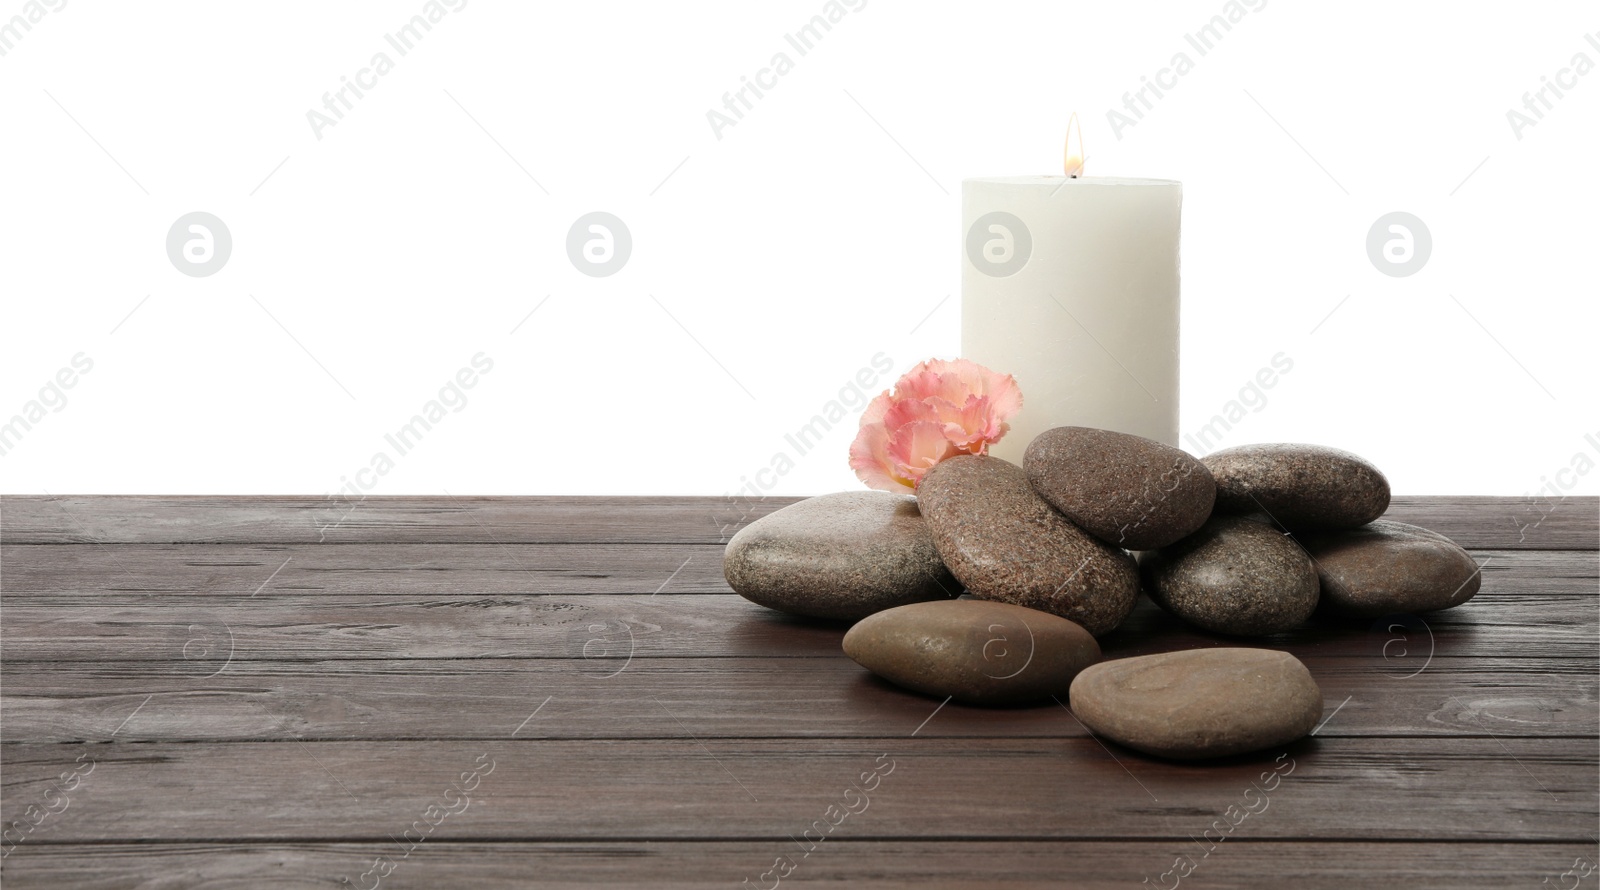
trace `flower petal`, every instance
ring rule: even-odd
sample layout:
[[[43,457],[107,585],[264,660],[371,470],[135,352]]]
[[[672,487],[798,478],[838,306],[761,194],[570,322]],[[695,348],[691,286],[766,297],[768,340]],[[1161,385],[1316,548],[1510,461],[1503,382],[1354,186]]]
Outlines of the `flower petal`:
[[[945,419],[947,436],[956,446],[969,453],[985,453],[987,443],[994,440],[1001,424],[994,419],[989,399],[985,396],[972,395],[967,398],[966,403],[961,409],[950,412]]]
[[[953,404],[937,399],[927,399],[903,399],[895,402],[883,416],[883,425],[892,432],[907,424],[920,421],[948,422],[959,412]]]
[[[960,453],[983,454],[1010,429],[1007,421],[1021,409],[1022,395],[1014,376],[997,373],[967,359],[921,361],[897,381],[892,389],[878,395],[868,405],[860,418],[860,431],[850,450],[850,465],[870,487],[893,491],[912,491],[933,464]]]
[[[890,391],[886,390],[872,399],[864,410],[859,422],[859,426],[864,427],[882,422],[885,414],[894,401]]]
[[[1021,409],[1023,402],[1021,390],[1015,378],[1011,374],[1000,375],[990,371],[990,379],[986,382],[984,393],[990,400],[993,415],[1004,427],[1004,422],[1017,414]]]
[[[850,448],[850,465],[857,475],[869,488],[900,493],[910,493],[914,491],[914,485],[893,476],[894,463],[889,454],[890,439],[887,429],[880,424],[862,426]]]
[[[930,362],[922,362],[903,375],[896,383],[894,389],[896,399],[907,399],[918,400],[940,395],[941,391],[940,375],[929,367]]]
[[[894,462],[897,475],[910,479],[914,484],[919,484],[926,472],[939,462],[960,452],[946,437],[943,424],[933,421],[917,421],[903,426],[893,431],[888,447],[889,458]]]

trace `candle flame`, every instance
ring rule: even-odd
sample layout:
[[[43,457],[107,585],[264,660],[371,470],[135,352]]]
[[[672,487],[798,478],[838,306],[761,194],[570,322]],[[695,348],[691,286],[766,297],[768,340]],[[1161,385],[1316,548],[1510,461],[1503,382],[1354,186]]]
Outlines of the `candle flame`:
[[[1083,169],[1086,159],[1083,148],[1081,128],[1075,111],[1070,117],[1068,122],[1064,153],[1064,173],[1071,178],[1079,178],[1083,173]],[[1074,141],[1074,134],[1076,134],[1076,145]]]

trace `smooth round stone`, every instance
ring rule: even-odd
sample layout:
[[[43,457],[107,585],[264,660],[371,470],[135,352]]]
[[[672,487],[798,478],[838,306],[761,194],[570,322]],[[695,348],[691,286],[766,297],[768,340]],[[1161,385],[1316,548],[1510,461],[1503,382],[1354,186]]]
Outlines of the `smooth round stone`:
[[[941,461],[924,476],[917,497],[939,553],[956,578],[976,597],[1029,607],[1067,618],[1098,636],[1115,628],[1132,610],[1138,591],[1137,566],[1128,554],[1097,539],[1072,524],[1032,489],[1022,468],[993,456],[962,455]]]
[[[1382,519],[1357,529],[1302,536],[1303,542],[1317,563],[1324,602],[1328,611],[1363,617],[1418,613],[1455,607],[1471,599],[1479,590],[1481,578],[1478,565],[1466,551],[1445,536],[1417,526]]]
[[[1379,518],[1390,504],[1390,485],[1378,468],[1351,452],[1322,446],[1297,444],[1244,445],[1220,450],[1201,459],[1216,480],[1216,511],[1228,513],[1264,512],[1292,531],[1326,530],[1358,527]]]
[[[798,615],[832,619],[857,620],[889,607],[957,596],[960,588],[944,567],[913,496],[877,491],[861,491],[823,495],[798,502],[760,519],[735,534],[724,551],[724,576],[738,594],[763,606]]]
[[[1313,561],[1297,542],[1269,526],[1243,517],[1219,516],[1211,518],[1197,533],[1169,547],[1140,554],[1139,561],[1145,591],[1156,604],[1195,626],[1219,633],[1250,636],[1272,634],[1297,627],[1313,614],[1319,599],[1319,580]]]
[[[919,692],[978,704],[1011,704],[1066,694],[1079,671],[1099,660],[1102,654],[1093,636],[1076,623],[1048,613],[1009,604],[970,599],[904,605],[877,613],[855,624],[842,640],[845,653],[866,669],[888,681]]]
[[[1094,733],[1148,754],[1175,759],[1198,759],[1227,756],[1286,744],[1313,730],[1323,711],[1323,694],[1305,666],[1290,654],[1275,650],[1213,647],[1100,662],[1082,671],[1070,686],[1070,708]]]
[[[1124,433],[1081,427],[1059,427],[1040,434],[1026,448],[1023,464],[1029,482],[1040,495],[1076,525],[1108,543],[1130,550],[1143,550],[1169,545],[1197,530],[1211,513],[1217,489],[1208,468],[1184,451],[1146,438]]]

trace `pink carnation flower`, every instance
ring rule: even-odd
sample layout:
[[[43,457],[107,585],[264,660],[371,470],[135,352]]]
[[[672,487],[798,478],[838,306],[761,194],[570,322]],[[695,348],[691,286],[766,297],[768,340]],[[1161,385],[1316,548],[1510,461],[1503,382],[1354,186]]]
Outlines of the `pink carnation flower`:
[[[869,404],[861,417],[860,430],[850,449],[850,465],[867,487],[894,492],[914,492],[927,471],[940,461],[959,454],[983,454],[1009,430],[1006,421],[1016,414],[1022,403],[1021,391],[1012,375],[1001,375],[971,361],[959,359],[953,361],[931,360],[920,363]]]

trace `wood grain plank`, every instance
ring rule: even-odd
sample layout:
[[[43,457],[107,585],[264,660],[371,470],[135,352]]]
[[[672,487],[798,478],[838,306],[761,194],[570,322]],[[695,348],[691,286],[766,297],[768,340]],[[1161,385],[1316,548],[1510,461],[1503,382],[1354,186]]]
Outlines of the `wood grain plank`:
[[[882,683],[842,655],[829,658],[525,659],[191,663],[148,662],[58,663],[8,671],[0,713],[7,742],[86,741],[120,741],[260,740],[508,739],[524,718],[543,702],[539,720],[518,732],[518,738],[673,738],[690,725],[698,738],[863,738],[916,729],[940,701]],[[1436,658],[1406,664],[1380,659],[1309,657],[1305,661],[1322,689],[1330,720],[1318,736],[1471,736],[1494,738],[1600,735],[1600,660]],[[987,708],[948,703],[919,733],[920,737],[1082,738],[1086,730],[1053,701],[1031,707]]]
[[[12,543],[222,543],[305,543],[338,542],[401,543],[723,543],[740,527],[799,498],[465,497],[370,497],[357,504],[321,497],[197,496],[7,496],[0,499],[0,539]],[[1470,548],[1523,549],[1597,549],[1600,545],[1600,497],[1545,498],[1462,496],[1396,496],[1387,518],[1427,526]]]
[[[151,594],[184,591],[207,596],[246,596],[259,601],[288,593],[367,593],[385,596],[440,592],[482,594],[543,593],[730,593],[722,572],[721,545],[623,545],[601,544],[515,545],[481,544],[235,545],[114,545],[95,546],[11,545],[0,548],[5,568],[4,591],[10,597],[63,591],[88,596],[111,591]]]
[[[1212,852],[1186,839],[1123,841],[970,841],[858,840],[848,820],[808,855],[786,838],[739,842],[685,842],[681,841],[476,843],[429,839],[404,858],[393,844],[22,844],[0,867],[10,890],[69,887],[79,890],[173,890],[196,887],[283,887],[374,886],[361,878],[379,857],[392,857],[393,867],[378,883],[389,890],[471,887],[480,890],[604,887],[679,890],[713,885],[774,889],[774,877],[760,878],[780,857],[795,856],[794,870],[777,882],[782,886],[872,887],[893,890],[995,886],[997,879],[1013,890],[1102,890],[1173,885],[1160,875],[1184,855],[1197,860],[1190,875],[1195,886],[1261,890],[1390,887],[1442,890],[1518,887],[1573,887],[1560,876],[1580,860],[1600,864],[1594,844],[1259,841],[1246,837],[1247,822]]]
[[[40,838],[54,841],[319,839],[379,842],[401,834],[433,806],[456,805],[463,790],[479,803],[443,820],[430,836],[441,840],[774,839],[802,831],[842,802],[853,778],[869,785],[870,810],[849,827],[859,838],[971,839],[1179,837],[1200,833],[1230,805],[1247,805],[1251,782],[1266,773],[1272,815],[1248,826],[1252,838],[1306,838],[1581,842],[1589,839],[1600,816],[1595,798],[1596,746],[1592,739],[1311,739],[1228,763],[1172,764],[1109,750],[1093,739],[1010,740],[907,737],[871,739],[698,739],[686,722],[682,740],[533,740],[525,741],[8,744],[0,825],[21,818],[68,774],[78,778],[58,819],[40,822]],[[69,773],[81,754],[92,772]]]
[[[2,826],[61,801],[62,775],[80,755],[93,765],[69,800],[0,861],[7,886],[334,885],[342,875],[353,881],[481,757],[496,763],[467,811],[451,816],[384,886],[524,885],[536,871],[559,885],[681,886],[759,878],[882,752],[898,765],[836,840],[785,881],[975,886],[995,880],[1125,886],[1158,876],[1273,763],[1274,751],[1209,766],[1166,763],[1094,741],[1060,706],[982,710],[891,689],[839,655],[843,625],[785,618],[730,595],[720,573],[721,544],[740,526],[792,499],[654,498],[374,498],[349,508],[320,498],[26,498],[0,497],[0,645],[4,650]],[[1200,865],[1202,880],[1229,886],[1478,885],[1555,883],[1578,856],[1594,858],[1600,723],[1599,499],[1397,498],[1388,517],[1433,528],[1480,552],[1485,591],[1468,606],[1411,623],[1324,623],[1249,644],[1285,648],[1305,659],[1324,690],[1328,723],[1286,751],[1296,762],[1271,804]],[[1125,627],[1102,641],[1109,656],[1239,642],[1193,631],[1143,601]]]
[[[192,592],[144,596],[123,590],[89,597],[67,592],[0,598],[0,642],[9,664],[74,660],[194,662],[199,670],[231,653],[236,660],[267,659],[550,657],[606,657],[625,648],[639,658],[836,656],[847,624],[791,618],[732,595],[437,595],[407,598],[360,594],[198,595]],[[1562,593],[1526,593],[1513,583],[1511,592],[1485,592],[1463,607],[1424,616],[1353,622],[1317,619],[1300,629],[1243,642],[1285,649],[1299,656],[1319,655],[1385,659],[1400,673],[1432,656],[1576,658],[1600,656],[1600,609],[1595,601]],[[1125,624],[1100,641],[1108,657],[1195,647],[1242,644],[1240,640],[1194,629],[1141,598]]]
[[[469,544],[238,545],[118,545],[87,546],[9,545],[0,548],[4,594],[12,598],[65,592],[88,597],[113,593],[142,595],[187,592],[208,597],[248,597],[253,600],[311,593],[365,593],[383,597],[428,594],[666,594],[731,592],[722,573],[723,548],[716,545],[521,545]],[[1491,593],[1513,584],[1517,592],[1569,594],[1593,598],[1600,594],[1600,555],[1589,551],[1479,551],[1473,555],[1483,566],[1483,589]]]
[[[1423,526],[1446,536],[1468,549],[1569,549],[1593,551],[1600,548],[1600,497],[1568,497],[1564,498],[1467,496],[1458,497],[1396,496],[1384,518]]]
[[[799,498],[705,497],[509,497],[373,496],[357,503],[326,497],[296,496],[6,496],[0,499],[0,538],[10,543],[595,543],[660,543],[721,544],[746,524]]]

